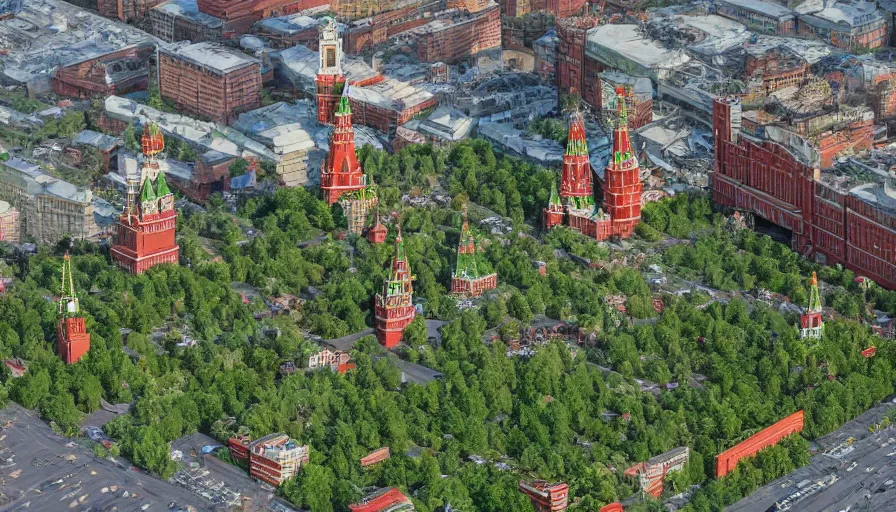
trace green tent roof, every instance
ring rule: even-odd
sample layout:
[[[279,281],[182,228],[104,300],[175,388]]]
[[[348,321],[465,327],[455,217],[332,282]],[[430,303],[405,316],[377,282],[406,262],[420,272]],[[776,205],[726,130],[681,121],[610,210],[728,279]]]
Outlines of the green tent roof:
[[[159,172],[156,188],[156,193],[157,197],[162,197],[168,195],[172,193],[168,186],[167,181],[163,172]]]
[[[337,115],[351,115],[351,111],[350,106],[347,95],[342,95],[336,112]]]
[[[155,193],[153,189],[152,183],[150,179],[146,179],[143,183],[141,194],[141,201],[144,202],[152,201],[157,199],[157,195]]]

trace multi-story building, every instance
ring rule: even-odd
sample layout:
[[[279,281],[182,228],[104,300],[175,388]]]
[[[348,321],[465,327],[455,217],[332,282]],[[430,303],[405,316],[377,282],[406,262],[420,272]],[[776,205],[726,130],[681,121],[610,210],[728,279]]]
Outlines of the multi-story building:
[[[225,23],[224,36],[229,37],[237,37],[248,32],[253,24],[263,19],[293,14],[313,8],[326,6],[329,2],[325,0],[197,0],[198,11],[220,19]]]
[[[147,88],[149,73],[149,61],[155,51],[154,45],[142,44],[111,53],[74,62],[58,67],[51,81],[52,88],[56,94],[81,98],[119,94],[124,94]]]
[[[93,197],[90,190],[80,188],[45,173],[38,165],[16,158],[0,162],[0,199],[9,202],[21,213],[20,218],[24,224],[24,234],[44,243],[54,244],[66,234],[74,239],[88,239],[100,234],[101,230],[94,217]]]
[[[395,488],[382,488],[367,496],[360,502],[349,506],[350,512],[413,512],[415,509],[413,504],[409,498]]]
[[[603,194],[602,209],[595,204],[592,183],[592,171],[586,141],[584,125],[580,114],[573,114],[571,121],[567,148],[563,160],[561,179],[561,190],[559,196],[553,183],[550,204],[543,211],[543,226],[547,229],[559,225],[564,225],[600,241],[615,236],[626,238],[631,236],[640,219],[642,185],[639,174],[640,166],[631,146],[628,128],[624,92],[620,87],[617,91],[618,119],[614,131],[613,147],[602,184]]]
[[[569,491],[567,483],[551,483],[541,480],[533,481],[521,481],[518,489],[532,500],[536,512],[562,512],[567,509],[569,500]]]
[[[796,13],[781,4],[765,0],[719,0],[716,4],[717,13],[740,22],[755,31],[787,37],[795,35],[797,30],[797,20]]]
[[[249,472],[251,477],[267,483],[276,487],[295,476],[303,465],[307,464],[309,460],[309,449],[307,445],[300,445],[286,434],[278,433],[266,436],[250,443],[249,448]]]
[[[623,473],[627,476],[637,478],[639,482],[642,492],[658,498],[662,493],[665,476],[670,472],[678,471],[684,468],[689,459],[689,448],[685,446],[676,448],[660,455],[651,458],[646,462],[638,463],[630,467]]]
[[[557,20],[556,28],[557,36],[557,43],[555,73],[559,101],[563,101],[563,95],[572,95],[580,97],[589,104],[596,105],[600,104],[600,90],[598,74],[603,69],[596,65],[590,65],[586,76],[586,53],[587,31],[595,27],[599,24],[598,18],[590,16],[584,17],[574,17]]]
[[[336,350],[338,351],[332,351],[327,348],[323,348],[318,352],[309,356],[307,368],[313,370],[319,368],[326,367],[335,370],[340,366],[349,362],[350,356],[347,352]]]
[[[180,44],[160,48],[159,67],[160,95],[177,103],[178,108],[212,121],[227,124],[241,112],[260,107],[262,83],[260,61],[216,43],[203,42],[192,44]]]
[[[348,220],[349,232],[359,236],[366,227],[368,210],[377,204],[376,190],[372,183],[368,183],[368,177],[364,174],[356,154],[351,110],[347,96],[342,96],[334,117],[336,124],[330,143],[330,150],[328,158],[321,171],[321,193],[329,205],[339,202]]]
[[[394,347],[401,341],[404,329],[415,318],[416,312],[413,302],[413,296],[412,277],[405,252],[399,224],[399,230],[395,240],[395,250],[391,265],[390,274],[384,281],[382,290],[376,294],[374,302],[375,324],[376,335],[380,343],[388,348]]]
[[[417,58],[425,62],[440,62],[455,63],[483,51],[501,47],[501,30],[500,7],[493,0],[483,5],[474,5],[475,10],[466,9],[455,12],[449,11],[449,15],[440,17],[426,24],[405,33],[410,36],[414,44]]]
[[[97,11],[102,15],[106,17],[118,19],[122,21],[135,21],[144,18],[149,10],[164,0],[97,0],[96,5]]]
[[[765,138],[745,134],[741,127],[742,117],[740,100],[733,98],[719,98],[714,101],[713,122],[715,137],[715,169],[712,186],[712,198],[717,204],[750,212],[777,225],[791,233],[791,245],[794,250],[823,264],[840,264],[888,288],[896,288],[896,196],[892,189],[889,176],[867,178],[869,167],[853,177],[823,172],[818,166],[819,158],[814,158],[814,165],[808,165],[806,156],[818,151],[809,141],[781,130],[765,129]]]
[[[354,122],[377,129],[388,134],[394,133],[398,126],[403,125],[422,112],[438,106],[438,99],[428,91],[408,83],[388,78],[377,83],[362,87],[349,86],[347,94],[351,103],[351,108],[355,115]]]
[[[533,49],[535,53],[535,71],[543,80],[550,81],[555,81],[555,72],[556,68],[558,39],[556,29],[552,28],[541,37],[533,42]]]
[[[461,230],[457,253],[457,260],[451,281],[451,293],[457,295],[478,297],[485,291],[497,288],[497,274],[493,272],[489,273],[480,271],[481,262],[478,261],[476,241],[465,217]]]
[[[149,10],[149,18],[152,24],[152,34],[162,40],[170,43],[188,40],[193,42],[216,41],[223,38],[224,28],[224,20],[199,11],[196,0],[166,0]]]
[[[245,468],[247,468],[249,464],[249,446],[251,442],[251,436],[247,433],[238,433],[228,439],[228,446],[231,456],[237,463]]]
[[[874,49],[886,46],[889,40],[889,34],[886,19],[881,15],[875,2],[863,1],[848,2],[840,0],[828,2],[808,1],[795,8],[801,13],[799,19],[799,33],[806,36],[817,37],[839,48],[851,51],[866,49]]]
[[[178,262],[179,248],[175,241],[176,221],[177,213],[174,206],[174,196],[168,186],[164,173],[160,170],[156,156],[164,150],[164,138],[156,125],[147,122],[142,139],[143,164],[138,175],[127,175],[126,207],[119,219],[115,243],[111,249],[111,257],[121,268],[135,274],[139,274],[158,264]]]
[[[19,210],[5,201],[0,201],[0,241],[4,241],[9,243],[16,244],[20,243],[20,225]]]
[[[76,364],[83,355],[89,351],[90,345],[90,335],[86,329],[84,316],[80,313],[79,300],[75,292],[70,258],[67,252],[63,261],[60,296],[58,303],[57,345],[59,354],[65,364]]]

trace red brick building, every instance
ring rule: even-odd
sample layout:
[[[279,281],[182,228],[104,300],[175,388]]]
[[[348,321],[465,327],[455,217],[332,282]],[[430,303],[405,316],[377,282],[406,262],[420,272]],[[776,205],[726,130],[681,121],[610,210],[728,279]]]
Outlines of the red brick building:
[[[328,5],[328,0],[197,0],[197,6],[199,11],[223,20],[225,24],[224,36],[236,38],[241,35],[249,32],[253,24],[265,18],[294,14],[305,10]]]
[[[501,27],[500,8],[495,2],[480,5],[464,6],[461,12],[452,14],[450,18],[437,19],[411,31],[415,45],[416,58],[424,62],[439,62],[454,63],[476,54],[482,51],[501,47]]]
[[[438,103],[437,98],[432,94],[411,84],[389,78],[371,85],[362,87],[350,87],[348,93],[352,111],[354,115],[354,122],[377,129],[388,134],[394,133],[399,126],[406,123],[425,110],[436,107]]]
[[[59,355],[65,364],[76,364],[83,355],[89,351],[90,345],[90,334],[86,331],[85,320],[80,311],[79,300],[74,290],[70,256],[66,253],[64,257],[62,271],[62,286],[58,306],[57,344]]]
[[[600,23],[596,17],[587,17],[575,17],[557,20],[556,26],[557,36],[557,54],[555,68],[556,83],[558,90],[558,99],[562,101],[564,95],[577,95],[591,105],[599,105],[601,101],[600,81],[598,75],[603,69],[594,59],[588,59],[588,67],[586,71],[586,34],[588,30],[595,27]]]
[[[97,0],[96,7],[99,13],[103,16],[110,18],[115,18],[122,21],[139,20],[144,18],[150,9],[164,1],[165,0]]]
[[[228,125],[239,113],[260,107],[262,83],[260,62],[256,59],[216,43],[203,42],[194,44],[182,44],[160,49],[159,68],[161,97],[174,101],[180,109],[205,119]]]
[[[518,489],[532,500],[536,512],[562,512],[567,509],[569,500],[569,491],[567,483],[551,483],[541,480],[534,481],[521,481]]]
[[[250,443],[249,448],[249,473],[251,477],[276,487],[297,475],[300,468],[309,462],[309,449],[307,445],[302,446],[285,434],[272,434]]]
[[[168,186],[164,173],[160,172],[156,156],[164,150],[164,140],[157,126],[147,123],[142,137],[143,163],[139,176],[128,176],[126,207],[118,222],[115,243],[111,249],[111,257],[121,268],[135,274],[139,274],[158,264],[178,262],[179,248],[175,241],[176,221],[177,213],[174,206],[174,197]]]
[[[120,95],[148,88],[149,62],[155,51],[154,45],[139,45],[108,54],[58,67],[51,81],[52,89],[57,95],[84,98],[100,96]]]
[[[377,338],[382,345],[388,348],[394,347],[401,341],[404,329],[416,317],[416,312],[413,302],[412,276],[408,263],[399,226],[399,230],[395,242],[395,251],[391,265],[390,274],[384,281],[382,289],[375,297],[375,326]]]
[[[545,12],[549,13],[558,19],[567,18],[581,12],[587,0],[504,0],[502,3],[502,10],[506,16],[515,17],[537,12]]]
[[[719,98],[714,101],[713,116],[716,160],[712,186],[712,198],[717,204],[751,212],[791,232],[793,250],[827,265],[840,264],[888,288],[896,288],[896,212],[896,205],[885,190],[886,184],[868,183],[846,188],[799,160],[783,146],[770,140],[760,140],[741,133],[741,105],[737,98]]]

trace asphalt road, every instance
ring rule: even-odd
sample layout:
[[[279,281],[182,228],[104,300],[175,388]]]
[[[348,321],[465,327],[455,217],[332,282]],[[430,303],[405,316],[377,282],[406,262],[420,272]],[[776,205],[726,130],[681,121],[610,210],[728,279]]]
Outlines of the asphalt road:
[[[896,428],[891,427],[872,434],[868,432],[866,423],[869,418],[865,415],[864,419],[854,420],[843,429],[847,433],[839,432],[829,436],[840,443],[850,434],[858,439],[839,456],[829,455],[831,444],[824,446],[828,451],[812,456],[809,465],[798,469],[792,473],[765,486],[728,508],[732,512],[764,512],[771,509],[776,503],[796,492],[800,483],[807,481],[811,483],[829,479],[831,475],[837,476],[835,481],[793,503],[789,510],[804,512],[859,512],[863,511],[890,512],[896,511],[896,440]],[[882,412],[887,407],[879,407]],[[864,425],[864,438],[861,432]]]

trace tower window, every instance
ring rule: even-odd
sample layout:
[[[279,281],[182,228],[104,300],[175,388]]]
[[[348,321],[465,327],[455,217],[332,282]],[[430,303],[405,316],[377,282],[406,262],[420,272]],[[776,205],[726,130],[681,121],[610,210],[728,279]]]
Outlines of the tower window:
[[[334,47],[327,47],[324,49],[325,53],[325,67],[336,67],[336,52]]]

